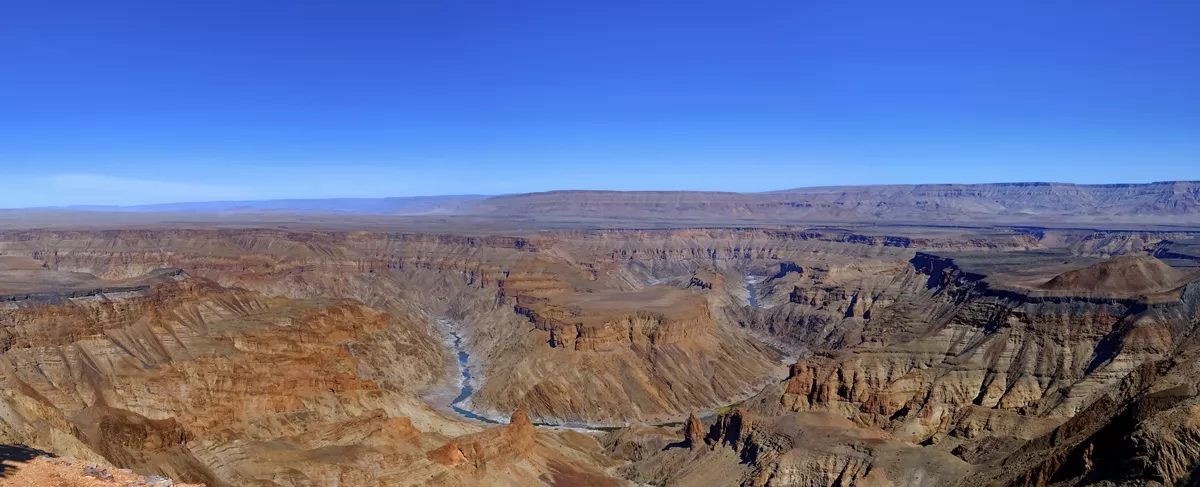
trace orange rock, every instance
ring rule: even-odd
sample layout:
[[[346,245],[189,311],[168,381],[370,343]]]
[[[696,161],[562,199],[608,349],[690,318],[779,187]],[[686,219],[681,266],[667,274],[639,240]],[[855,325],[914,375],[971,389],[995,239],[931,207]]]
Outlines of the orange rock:
[[[453,467],[468,461],[460,448],[457,440],[452,440],[443,446],[430,452],[428,458],[440,464]]]
[[[691,413],[685,422],[683,429],[684,442],[685,446],[692,448],[697,448],[704,445],[704,436],[703,425],[695,413]]]
[[[466,463],[478,466],[491,462],[507,460],[527,456],[532,453],[536,442],[535,438],[536,430],[525,410],[521,408],[514,412],[508,425],[496,427],[477,433],[462,436],[450,441],[445,445],[429,453],[428,458],[444,465],[455,466]]]

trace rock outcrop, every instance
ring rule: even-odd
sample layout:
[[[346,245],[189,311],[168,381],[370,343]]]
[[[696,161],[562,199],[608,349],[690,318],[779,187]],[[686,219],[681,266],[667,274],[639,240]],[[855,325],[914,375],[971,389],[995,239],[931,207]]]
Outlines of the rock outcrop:
[[[509,424],[453,439],[442,447],[430,452],[429,457],[436,462],[452,467],[465,464],[477,468],[485,467],[488,463],[516,459],[529,456],[533,451],[535,443],[535,429],[525,410],[519,409],[512,414]]]
[[[699,448],[705,444],[705,435],[702,424],[697,416],[694,413],[689,415],[685,422],[682,430],[683,438],[683,446],[690,448]]]
[[[959,480],[967,471],[966,464],[949,454],[897,441],[878,429],[858,427],[846,420],[822,413],[796,413],[767,417],[736,408],[714,418],[704,442],[689,448],[660,448],[657,452],[633,457],[625,469],[627,477],[639,482],[693,485],[791,486],[796,485],[856,485],[891,486],[921,475],[920,484],[934,484]],[[614,443],[613,447],[622,447],[626,443]]]
[[[4,468],[13,470],[0,478],[0,487],[56,487],[60,486],[79,487],[204,487],[204,484],[191,484],[177,483],[171,479],[158,476],[140,476],[128,470],[109,467],[72,458],[58,458],[43,456],[24,462],[5,463]]]

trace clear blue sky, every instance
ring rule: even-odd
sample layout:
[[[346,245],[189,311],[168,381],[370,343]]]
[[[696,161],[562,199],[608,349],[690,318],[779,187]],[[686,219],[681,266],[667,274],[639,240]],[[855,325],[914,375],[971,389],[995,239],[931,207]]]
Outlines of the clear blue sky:
[[[1084,183],[1200,179],[1200,2],[1189,0],[1139,1],[695,1],[225,1],[44,1],[0,2],[0,207],[82,204],[134,204],[186,200],[501,193],[563,189],[687,189],[756,191],[813,185],[1047,180]]]

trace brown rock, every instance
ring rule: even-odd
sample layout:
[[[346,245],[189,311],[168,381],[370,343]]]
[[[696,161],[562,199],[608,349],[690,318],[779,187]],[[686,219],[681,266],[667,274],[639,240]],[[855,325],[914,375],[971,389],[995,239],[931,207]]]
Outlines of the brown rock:
[[[536,443],[535,436],[537,430],[522,407],[514,412],[508,425],[496,427],[477,433],[462,436],[450,441],[445,445],[429,453],[428,457],[432,460],[447,466],[456,466],[467,463],[478,467],[490,462],[508,460],[529,456],[532,452]]]
[[[453,467],[468,460],[459,447],[458,440],[452,440],[443,446],[430,452],[428,458],[440,464]]]
[[[685,422],[683,429],[684,442],[685,446],[692,448],[697,448],[704,445],[704,433],[702,423],[696,415],[692,412]]]
[[[134,473],[126,469],[113,469],[68,458],[56,458],[43,456],[24,462],[6,462],[4,466],[5,474],[0,477],[0,487],[130,487],[147,486],[204,487],[205,484],[187,484],[177,483],[170,479],[156,476],[145,477]]]

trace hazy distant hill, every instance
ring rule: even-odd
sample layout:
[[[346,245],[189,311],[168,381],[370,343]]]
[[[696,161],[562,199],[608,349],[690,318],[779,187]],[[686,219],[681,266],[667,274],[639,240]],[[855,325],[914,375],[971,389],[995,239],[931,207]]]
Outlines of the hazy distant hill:
[[[195,213],[333,213],[411,215],[458,213],[488,197],[483,195],[448,195],[444,196],[430,196],[383,198],[288,199],[280,200],[195,202],[127,206],[75,206],[64,208],[70,210],[144,212]]]
[[[680,191],[557,191],[497,196],[465,195],[366,199],[311,199],[182,203],[121,207],[72,207],[67,209],[80,210],[214,214],[280,213],[285,214],[446,215],[509,219],[707,221],[773,223],[796,222],[881,222],[949,224],[972,223],[1038,224],[1049,223],[1189,224],[1200,224],[1200,182],[1162,182],[1143,184],[1084,185],[1048,183],[949,184],[817,187],[760,193]]]
[[[1051,183],[1029,183],[855,186],[803,188],[765,193],[561,191],[500,196],[487,199],[471,209],[470,213],[491,215],[608,218],[658,218],[808,221],[987,222],[1023,223],[1076,221],[1080,222],[1177,223],[1200,223],[1200,182],[1162,182],[1146,184],[1083,185]]]

